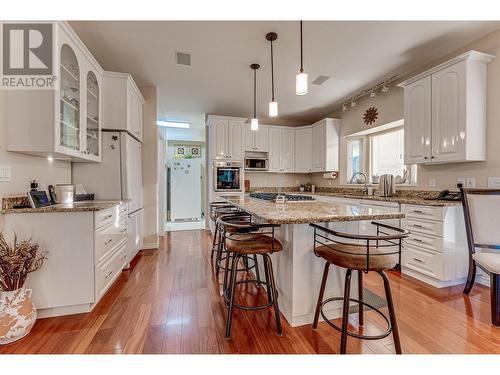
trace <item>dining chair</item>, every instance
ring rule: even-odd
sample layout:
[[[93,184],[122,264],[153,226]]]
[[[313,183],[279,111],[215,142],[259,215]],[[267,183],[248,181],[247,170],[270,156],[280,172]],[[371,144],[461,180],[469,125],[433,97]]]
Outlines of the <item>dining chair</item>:
[[[462,203],[464,212],[465,226],[467,236],[469,257],[469,267],[467,279],[463,293],[468,295],[473,287],[476,275],[476,267],[478,267],[490,275],[491,312],[491,317],[493,326],[500,326],[500,239],[500,190],[484,189],[461,189],[463,198]]]

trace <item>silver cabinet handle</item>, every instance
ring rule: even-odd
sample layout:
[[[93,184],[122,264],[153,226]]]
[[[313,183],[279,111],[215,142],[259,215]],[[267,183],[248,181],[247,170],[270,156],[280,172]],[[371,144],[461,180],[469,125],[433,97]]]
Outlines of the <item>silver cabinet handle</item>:
[[[413,240],[417,242],[424,243],[424,241],[421,241],[423,240],[417,238],[413,238]]]
[[[105,277],[106,280],[113,272],[113,270],[109,271],[109,272]]]
[[[423,214],[424,212],[420,210],[413,210],[414,213],[419,213]]]
[[[417,258],[413,258],[413,260],[420,263],[424,263],[425,262]]]
[[[106,246],[110,244],[113,240],[114,239],[108,239],[105,243]]]
[[[413,224],[414,227],[420,228],[424,228],[424,226],[417,224]]]
[[[110,215],[106,215],[102,220],[103,221],[108,219],[112,217],[113,216],[111,213]]]
[[[127,228],[125,228],[120,231],[121,233],[125,233],[127,230]]]

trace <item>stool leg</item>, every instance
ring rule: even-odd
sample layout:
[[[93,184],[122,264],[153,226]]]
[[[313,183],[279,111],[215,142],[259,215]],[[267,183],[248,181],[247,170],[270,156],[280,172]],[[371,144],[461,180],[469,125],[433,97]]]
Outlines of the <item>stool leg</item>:
[[[343,303],[342,326],[341,335],[340,354],[346,354],[347,339],[347,335],[349,315],[350,290],[351,275],[352,269],[348,269],[346,272],[345,280],[344,299]]]
[[[249,266],[248,263],[248,255],[244,255],[246,256],[243,256],[243,264],[244,268],[248,271]]]
[[[391,290],[389,280],[385,272],[380,270],[379,273],[383,279],[384,283],[384,287],[389,310],[390,320],[393,336],[395,346],[396,354],[402,354],[402,352],[398,329],[396,316],[393,302]]]
[[[260,283],[260,272],[257,260],[257,256],[255,255],[253,255],[253,259],[255,266],[255,274],[257,282],[258,287],[260,288],[261,284]]]
[[[318,325],[319,316],[323,299],[324,293],[326,286],[329,269],[330,263],[326,261],[325,265],[321,284],[317,302],[315,314],[313,323],[312,327],[315,331],[316,330]]]
[[[224,243],[223,239],[224,233],[223,235],[222,231],[219,231],[219,242],[217,250],[216,263],[215,268],[216,266],[216,277],[218,277],[219,276],[220,268],[219,264],[222,257],[223,247],[224,249]]]
[[[358,307],[358,315],[359,325],[362,326],[364,325],[364,314],[362,300],[363,302],[363,272],[362,270],[358,270],[358,300],[360,301]]]
[[[500,326],[500,288],[499,290],[500,282],[500,275],[492,273],[490,275],[490,283],[491,305],[491,312],[492,324],[497,327]]]
[[[275,282],[273,270],[272,263],[270,256],[268,254],[264,254],[265,263],[267,264],[268,271],[271,283],[271,287],[273,302],[275,313],[276,322],[277,330],[279,336],[282,336],[282,328],[280,318],[280,314],[277,294]]]
[[[268,269],[266,263],[265,256],[263,255],[264,264],[264,268],[266,285],[268,299],[268,303],[271,303],[272,299],[271,291],[271,287]]]
[[[231,331],[232,317],[234,306],[234,300],[236,284],[237,269],[237,265],[239,260],[241,256],[240,254],[234,254],[233,257],[231,269],[231,283],[229,293],[230,297],[229,298],[229,304],[226,323],[226,333],[225,335],[226,339],[230,339]]]
[[[474,284],[476,275],[476,264],[473,258],[470,255],[469,260],[469,267],[468,271],[467,280],[464,288],[463,293],[467,295],[469,294]]]
[[[228,287],[229,275],[229,264],[231,256],[231,253],[228,252],[226,255],[225,269],[224,272],[223,291],[224,293]]]
[[[216,244],[216,240],[218,232],[218,227],[219,225],[216,221],[215,228],[213,239],[211,255],[211,261],[213,261],[214,254],[216,253],[216,250],[214,249]]]

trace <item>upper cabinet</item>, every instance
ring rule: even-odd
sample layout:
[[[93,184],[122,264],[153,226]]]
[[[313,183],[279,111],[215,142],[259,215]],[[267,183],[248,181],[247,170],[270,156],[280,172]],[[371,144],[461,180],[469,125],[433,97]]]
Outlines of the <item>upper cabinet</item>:
[[[295,158],[295,132],[293,128],[270,126],[269,129],[269,172],[294,172]]]
[[[101,161],[102,73],[102,69],[68,24],[60,22],[53,24],[54,38],[57,42],[54,67],[56,78],[54,90],[7,90],[4,96],[6,112],[3,119],[6,130],[7,150],[71,161]]]
[[[103,112],[102,125],[103,129],[120,130],[126,131],[131,135],[142,142],[143,132],[143,122],[142,118],[144,99],[133,79],[131,74],[111,72],[107,71],[103,73]]]
[[[481,161],[486,160],[486,64],[493,59],[493,56],[474,51],[470,51],[400,84],[404,89],[405,125],[405,164],[447,163],[452,162]]]
[[[338,171],[339,167],[340,120],[330,118],[326,118],[312,125],[312,172]]]
[[[207,123],[209,127],[209,134],[210,146],[209,150],[211,159],[226,159],[243,160],[244,154],[244,145],[243,141],[245,132],[249,125],[245,124],[245,119],[239,118],[232,118],[221,116],[209,116]]]
[[[269,143],[269,127],[265,125],[260,125],[258,131],[252,131],[249,126],[245,126],[243,133],[243,139],[244,151],[254,152],[252,151],[261,152],[268,152],[269,150],[268,141]]]
[[[303,127],[295,129],[295,173],[312,173],[312,141],[313,131],[311,127]]]

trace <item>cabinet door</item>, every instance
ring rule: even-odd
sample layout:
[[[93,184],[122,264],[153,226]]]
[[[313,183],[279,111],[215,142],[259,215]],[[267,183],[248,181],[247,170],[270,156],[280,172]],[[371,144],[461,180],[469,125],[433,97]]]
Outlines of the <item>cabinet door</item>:
[[[101,104],[101,89],[100,78],[93,70],[86,70],[86,87],[85,91],[86,99],[86,113],[85,134],[84,134],[86,154],[89,160],[101,161]]]
[[[136,107],[135,112],[136,117],[135,124],[135,133],[139,140],[142,141],[143,135],[143,104],[139,96],[136,93],[135,98]]]
[[[229,156],[228,143],[228,120],[224,119],[214,119],[210,125],[211,129],[211,133],[212,139],[210,140],[212,147],[213,151],[212,155],[212,159],[224,159]]]
[[[257,131],[255,133],[255,146],[254,151],[268,152],[269,148],[269,128],[261,125]]]
[[[313,172],[317,172],[324,171],[326,167],[326,124],[327,123],[323,122],[313,127],[312,158],[312,166]]]
[[[311,163],[312,157],[312,130],[310,127],[305,129],[296,129],[295,132],[295,172],[304,173],[308,173],[312,171],[312,167]]]
[[[295,154],[294,149],[295,151],[295,133],[293,128],[289,129],[281,129],[281,147],[282,169],[283,172],[294,172],[294,168],[295,162],[294,158]]]
[[[404,160],[405,164],[412,164],[425,163],[431,161],[431,76],[424,78],[409,85],[404,88]]]
[[[246,124],[243,129],[243,145],[244,151],[255,151],[255,131],[250,130],[250,125]]]
[[[268,131],[269,139],[269,150],[268,154],[269,160],[269,172],[281,172],[282,168],[281,157],[281,128],[276,128],[271,127]]]
[[[229,142],[228,146],[229,150],[229,157],[232,159],[242,160],[244,155],[243,146],[243,137],[244,121],[238,121],[230,120],[228,127],[228,136]]]
[[[466,132],[466,61],[462,61],[432,75],[432,160],[437,162],[452,161],[460,161],[466,159],[466,146],[465,142]]]

